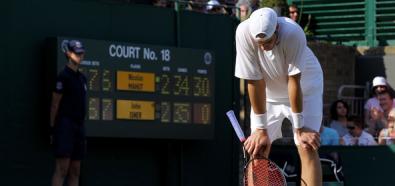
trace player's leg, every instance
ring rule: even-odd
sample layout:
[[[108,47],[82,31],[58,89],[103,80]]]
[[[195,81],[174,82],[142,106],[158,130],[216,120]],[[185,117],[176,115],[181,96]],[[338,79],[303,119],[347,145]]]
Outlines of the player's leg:
[[[69,171],[70,159],[71,156],[73,143],[72,138],[72,129],[70,126],[70,124],[67,119],[58,119],[60,120],[56,123],[53,138],[53,144],[54,152],[56,160],[55,161],[55,170],[52,179],[52,185],[55,186],[63,186],[63,182]]]
[[[86,149],[85,130],[85,129],[82,123],[77,123],[77,124],[73,126],[73,152],[72,152],[70,165],[68,177],[68,182],[69,186],[78,186],[79,184],[81,161],[84,158]]]
[[[302,148],[296,137],[296,135],[294,132],[294,140],[297,147],[298,151],[301,161],[302,168],[301,181],[301,185],[316,186],[322,186],[322,172],[321,163],[319,157],[318,150]],[[312,99],[304,98],[304,109],[303,113],[304,117],[304,128],[312,130],[318,133],[322,122],[322,99]]]
[[[52,186],[63,186],[63,184],[64,180],[67,175],[69,167],[70,162],[70,158],[56,158],[55,172],[54,173],[52,179]]]
[[[272,143],[273,141],[282,137],[281,126],[283,121],[285,117],[282,111],[282,104],[278,103],[267,102],[266,106],[267,110],[267,132],[269,136],[270,142]],[[270,153],[271,147],[271,145],[265,150],[264,155],[267,159],[268,158]]]
[[[301,166],[302,171],[301,172],[301,176],[302,180],[301,181],[301,185],[316,186],[321,186],[322,184],[322,171],[321,164],[319,158],[319,156],[317,150],[311,149],[307,149],[303,148],[299,145],[297,145],[297,147],[301,161]]]
[[[79,160],[71,160],[70,164],[68,181],[68,185],[71,186],[77,186],[79,185],[80,171],[81,161]]]

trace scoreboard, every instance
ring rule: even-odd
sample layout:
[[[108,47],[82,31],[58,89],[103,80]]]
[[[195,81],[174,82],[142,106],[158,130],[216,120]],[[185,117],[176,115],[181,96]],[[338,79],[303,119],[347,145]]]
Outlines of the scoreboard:
[[[89,39],[78,39],[83,43],[86,53],[79,70],[87,77],[87,101],[88,109],[85,124],[87,128],[87,136],[94,137],[151,138],[190,139],[213,139],[214,129],[215,92],[214,79],[215,59],[213,53],[207,50],[202,50],[138,44],[123,42],[93,40]],[[67,60],[61,49],[61,43],[65,40],[75,39],[59,37],[52,42],[56,51],[56,72],[60,72],[67,65]]]

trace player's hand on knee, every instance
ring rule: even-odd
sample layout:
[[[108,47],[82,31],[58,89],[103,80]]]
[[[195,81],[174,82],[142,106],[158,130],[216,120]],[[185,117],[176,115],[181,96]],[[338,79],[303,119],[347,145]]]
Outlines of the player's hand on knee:
[[[317,132],[308,128],[300,128],[302,129],[297,129],[296,134],[301,146],[306,149],[311,149],[318,150],[318,149],[320,146],[320,134]]]
[[[262,157],[267,157],[269,153],[268,151],[270,150],[270,140],[266,130],[262,129],[258,129],[252,133],[250,137],[248,137],[244,144],[245,149],[247,152],[251,157],[251,158]]]

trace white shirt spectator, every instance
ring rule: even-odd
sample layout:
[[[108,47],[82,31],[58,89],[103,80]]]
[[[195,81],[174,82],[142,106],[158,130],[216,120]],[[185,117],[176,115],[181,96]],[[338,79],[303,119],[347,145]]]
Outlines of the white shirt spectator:
[[[361,134],[359,137],[355,137],[350,134],[349,133],[344,136],[343,135],[344,144],[350,146],[355,145],[362,146],[366,146],[377,145],[377,143],[374,139],[372,135],[364,131],[363,130]]]
[[[371,97],[373,98],[369,98],[365,104],[364,107],[365,110],[370,110],[374,108],[375,108],[383,112],[383,110],[380,105],[379,100],[378,101],[377,97]],[[393,106],[395,109],[395,99],[393,99]]]

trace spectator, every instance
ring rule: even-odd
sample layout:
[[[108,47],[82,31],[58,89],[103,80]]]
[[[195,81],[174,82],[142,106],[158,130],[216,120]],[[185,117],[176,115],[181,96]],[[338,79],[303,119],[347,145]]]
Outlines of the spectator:
[[[167,0],[154,0],[153,2],[153,6],[160,7],[164,8],[169,7],[169,1]]]
[[[373,108],[371,109],[370,116],[371,117],[370,122],[368,126],[367,131],[373,135],[376,138],[379,134],[380,130],[387,127],[387,121],[388,115],[391,110],[391,109],[395,107],[395,101],[391,95],[388,91],[384,91],[379,94],[378,94],[377,98],[379,101],[379,108],[381,109]]]
[[[348,120],[347,120],[349,108],[348,104],[345,101],[341,100],[336,100],[338,101],[333,102],[330,109],[330,116],[331,118],[330,127],[336,130],[340,137],[342,137],[348,133],[347,126]]]
[[[373,79],[373,85],[372,92],[373,96],[369,99],[367,101],[364,107],[364,116],[365,122],[367,125],[367,131],[374,136],[377,136],[379,131],[386,126],[386,116],[389,112],[391,108],[390,104],[391,100],[386,100],[386,98],[388,98],[392,97],[390,93],[390,89],[384,77],[383,77],[378,76]],[[383,104],[386,109],[385,115],[384,116],[384,111],[382,107],[378,98],[380,94],[383,94],[384,92],[388,92],[386,94],[390,97],[383,96],[382,99]],[[393,99],[392,98],[394,105],[392,106],[395,106],[395,100]]]
[[[368,133],[363,130],[363,124],[362,120],[358,117],[353,117],[349,123],[347,124],[347,128],[349,131],[349,133],[344,136],[343,137],[344,144],[348,146],[360,146],[377,145],[377,143],[374,139],[372,135]]]
[[[393,107],[394,109],[395,107],[395,100],[392,95],[391,95],[389,91],[385,91],[381,93],[378,96],[379,103],[381,108],[382,108],[383,112],[384,118],[387,119],[389,114]]]
[[[206,8],[206,12],[210,14],[225,14],[227,13],[223,6],[224,5],[222,5],[216,0],[210,0],[207,4]]]
[[[387,122],[387,127],[382,129],[380,132],[379,137],[378,143],[381,144],[386,145],[395,144],[395,129],[394,131],[395,125],[395,108],[392,108],[388,115]]]
[[[294,21],[298,23],[299,21],[299,12],[298,8],[296,4],[291,4],[289,7],[289,18],[290,18]]]
[[[386,126],[386,119],[382,110],[376,108],[372,108],[369,113],[370,117],[369,123],[367,123],[367,127],[365,130],[375,137],[377,136],[379,131]]]
[[[252,9],[249,1],[247,0],[239,0],[236,5],[236,16],[241,22],[249,18],[250,14],[252,13]]]
[[[386,91],[388,87],[387,88],[387,83],[385,78],[380,76],[376,76],[373,80],[372,85],[372,97],[367,100],[364,106],[364,108],[365,124],[366,122],[369,126],[371,122],[371,113],[374,108],[377,110],[383,111],[382,110],[379,103],[378,98],[377,96],[382,92]]]
[[[198,12],[202,13],[206,13],[206,6],[207,0],[191,0],[190,2],[189,0],[188,7],[187,5],[186,10]]]
[[[299,9],[296,4],[290,4],[288,8],[289,14],[289,18],[290,18],[301,26],[307,36],[310,36],[314,34],[313,29],[314,24],[314,20],[312,18],[311,14],[305,15],[307,14],[301,14],[299,11]]]
[[[247,0],[250,2],[250,6],[252,10],[251,12],[252,12],[260,8],[259,1],[260,0]]]
[[[340,143],[340,137],[336,130],[332,129],[333,128],[326,127],[323,125],[322,124],[319,131],[320,133],[320,137],[321,145],[339,145]]]

